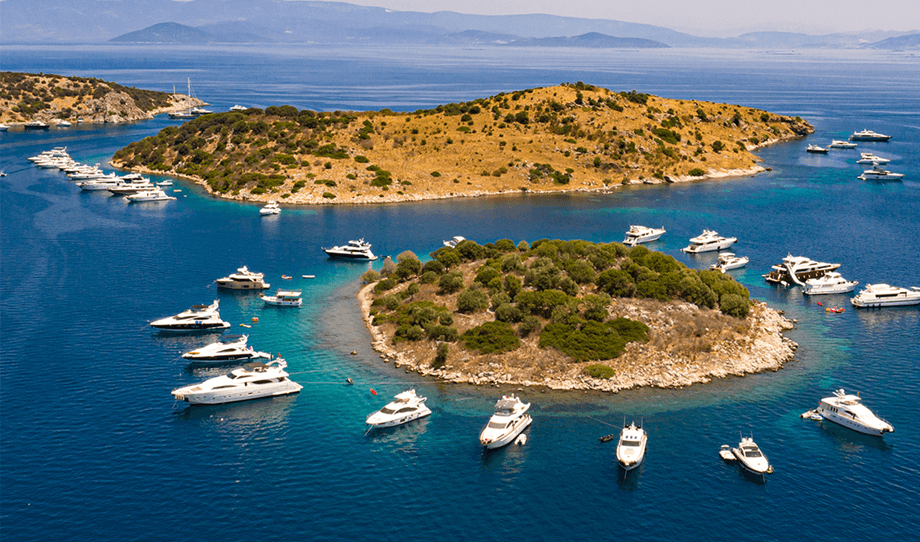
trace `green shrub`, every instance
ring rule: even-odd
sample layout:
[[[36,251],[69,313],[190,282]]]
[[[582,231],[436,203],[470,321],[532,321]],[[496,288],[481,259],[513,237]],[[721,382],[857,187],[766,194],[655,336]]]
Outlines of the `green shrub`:
[[[711,144],[712,149],[716,152],[721,152],[724,148],[724,144],[720,141],[717,140]]]
[[[403,281],[418,274],[422,268],[421,262],[415,258],[407,258],[398,263],[392,276],[398,280]]]
[[[495,310],[495,314],[496,320],[504,322],[520,322],[524,317],[522,311],[517,307],[507,302],[499,305]]]
[[[470,313],[479,312],[486,309],[489,305],[489,300],[487,294],[481,288],[470,288],[459,295],[457,299],[457,307],[459,312],[464,313]]]
[[[428,328],[428,336],[431,340],[451,342],[456,342],[459,338],[458,330],[454,327],[443,325],[433,325]]]
[[[358,155],[354,157],[354,161],[360,163],[368,163],[369,159],[366,157],[362,155]]]
[[[614,297],[630,297],[634,295],[636,290],[636,285],[632,277],[625,271],[618,269],[613,269],[602,272],[599,276],[596,281],[598,289]]]
[[[420,288],[419,284],[415,283],[411,283],[407,288],[406,291],[410,296],[419,293],[421,288]]]
[[[396,286],[397,282],[391,278],[387,278],[380,281],[375,285],[374,290],[378,294],[391,289]]]
[[[621,354],[627,342],[638,340],[646,341],[649,328],[643,324],[623,318],[619,318],[612,322],[604,322],[588,321],[577,329],[570,325],[559,323],[550,323],[541,332],[539,344],[541,348],[556,348],[577,361],[613,359]]]
[[[452,326],[454,323],[454,317],[452,313],[448,311],[443,311],[439,316],[439,323],[444,326]]]
[[[419,280],[422,284],[434,284],[438,279],[438,275],[432,271],[425,271],[421,276]]]
[[[537,317],[533,316],[525,316],[522,321],[518,328],[518,331],[521,337],[526,337],[532,333],[539,331],[541,328],[541,322]]]
[[[483,354],[506,352],[520,348],[520,341],[511,326],[505,322],[491,321],[468,330],[462,334],[465,347],[470,350],[476,350]]]
[[[719,304],[720,311],[727,315],[739,318],[746,318],[750,311],[750,301],[737,294],[726,294],[721,297]]]
[[[451,294],[459,290],[463,287],[464,283],[462,273],[454,271],[442,275],[438,283],[439,289],[439,294],[443,295],[446,294]]]
[[[449,355],[449,347],[446,343],[442,343],[438,345],[435,358],[432,362],[432,367],[436,369],[441,367],[446,364],[448,353]]]
[[[615,371],[609,366],[598,364],[592,364],[584,368],[584,373],[593,378],[608,379],[616,375]]]
[[[440,261],[436,260],[432,260],[425,263],[422,268],[422,273],[432,272],[439,275],[444,271],[445,267]]]
[[[335,199],[336,197],[336,195],[332,193],[328,192],[324,192],[322,195],[323,198],[330,199]]]
[[[519,278],[513,275],[506,275],[504,282],[504,290],[509,296],[513,301],[521,291],[523,287],[522,282]]]
[[[547,290],[538,292],[526,291],[520,292],[515,298],[517,306],[526,315],[530,314],[542,316],[545,318],[550,318],[554,309],[559,306],[566,305],[570,299],[568,295],[561,291],[557,290]]]
[[[479,270],[473,281],[480,283],[484,286],[488,285],[491,280],[501,277],[501,273],[493,267],[487,265],[483,265]]]
[[[704,170],[700,168],[693,168],[687,173],[691,176],[696,177],[701,177],[705,175],[706,174],[705,170]]]
[[[369,284],[375,282],[380,279],[380,275],[376,271],[372,269],[368,269],[361,277],[363,284]]]

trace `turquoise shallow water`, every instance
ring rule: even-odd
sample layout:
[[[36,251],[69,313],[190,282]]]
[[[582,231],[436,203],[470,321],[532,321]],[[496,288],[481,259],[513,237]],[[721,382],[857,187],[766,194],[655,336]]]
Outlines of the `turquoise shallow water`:
[[[895,55],[810,53],[797,57],[699,51],[562,55],[548,52],[288,50],[279,55],[253,48],[200,50],[107,48],[3,48],[4,69],[94,76],[165,91],[188,74],[198,95],[223,109],[235,103],[308,107],[410,109],[512,89],[579,80],[614,88],[751,105],[803,116],[817,126],[816,136],[760,151],[771,171],[749,179],[626,189],[603,195],[516,196],[365,207],[286,209],[279,217],[260,219],[256,206],[214,200],[182,181],[178,201],[158,206],[128,206],[117,198],[81,193],[60,174],[29,167],[25,157],[62,144],[80,161],[104,161],[117,149],[171,124],[166,118],[124,126],[86,126],[40,134],[0,133],[0,203],[2,362],[0,366],[0,532],[5,540],[103,540],[183,538],[387,540],[435,536],[448,539],[635,537],[646,539],[848,540],[880,536],[909,540],[917,528],[917,356],[920,310],[911,308],[829,315],[797,290],[770,288],[759,276],[789,252],[842,263],[843,276],[861,281],[919,286],[920,222],[920,121],[917,59]],[[329,262],[318,248],[363,235],[379,254],[428,253],[454,234],[477,240],[557,238],[615,242],[632,223],[667,227],[668,233],[655,247],[697,268],[714,258],[682,256],[678,249],[705,226],[740,238],[736,251],[752,259],[736,276],[756,295],[799,321],[789,336],[801,345],[795,361],[775,372],[673,390],[643,389],[612,395],[525,390],[535,418],[527,444],[484,455],[475,439],[501,390],[441,384],[383,364],[371,349],[353,295],[366,264]],[[213,369],[190,369],[177,355],[215,337],[168,337],[150,331],[149,320],[220,298],[221,314],[235,325],[260,317],[249,333],[256,348],[283,354],[304,390],[298,396],[196,409],[172,402],[169,390],[217,374]],[[868,405],[897,428],[882,441],[829,425],[800,420],[797,415],[840,386],[861,391]],[[864,146],[892,159],[891,169],[909,174],[903,183],[878,184],[858,182],[853,150],[812,157],[803,148],[867,128],[895,135],[891,142]],[[304,289],[305,306],[297,312],[265,308],[253,296],[217,293],[212,281],[242,265],[267,273],[270,283]],[[416,424],[365,436],[364,416],[410,385],[428,397],[434,415]],[[596,441],[625,418],[643,418],[651,438],[647,462],[625,479],[616,471],[613,445]],[[739,431],[752,432],[777,469],[764,485],[754,482],[716,456],[719,444],[736,442]],[[821,300],[844,305],[847,295]]]

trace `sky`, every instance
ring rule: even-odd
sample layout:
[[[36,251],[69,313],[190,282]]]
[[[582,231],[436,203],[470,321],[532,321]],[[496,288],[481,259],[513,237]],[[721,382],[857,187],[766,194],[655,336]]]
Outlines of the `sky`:
[[[381,7],[402,11],[436,12],[441,11],[488,15],[529,14],[539,13],[573,17],[614,20],[655,25],[709,37],[730,37],[756,30],[786,31],[819,34],[842,32],[850,33],[871,30],[907,31],[920,29],[920,0],[628,0],[357,0],[340,0],[352,4]]]

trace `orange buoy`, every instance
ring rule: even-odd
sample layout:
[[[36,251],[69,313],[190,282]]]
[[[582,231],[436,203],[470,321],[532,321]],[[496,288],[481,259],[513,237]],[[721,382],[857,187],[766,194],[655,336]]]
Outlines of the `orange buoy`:
[[[822,306],[824,305],[819,301],[818,300],[817,305]]]
[[[376,396],[377,394],[377,393],[374,389],[370,389],[371,394]]]

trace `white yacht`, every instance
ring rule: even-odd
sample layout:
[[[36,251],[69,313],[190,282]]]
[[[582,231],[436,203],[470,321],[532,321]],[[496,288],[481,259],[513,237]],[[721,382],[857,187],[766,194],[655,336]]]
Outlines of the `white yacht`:
[[[834,271],[840,267],[840,264],[820,262],[804,257],[788,254],[781,263],[771,267],[771,271],[763,276],[767,282],[789,285],[791,283],[797,284],[804,287],[806,280],[823,277],[828,272]]]
[[[646,449],[647,441],[647,435],[644,429],[633,422],[622,429],[616,451],[617,460],[619,464],[624,470],[629,471],[639,466],[643,460]]]
[[[115,173],[106,174],[100,170],[95,171],[77,172],[68,175],[69,178],[74,181],[97,180],[105,180],[114,181],[119,179]]]
[[[763,474],[768,473],[771,469],[767,458],[762,452],[756,443],[750,438],[742,437],[738,447],[731,450],[733,454],[740,462],[745,469],[757,474]]]
[[[327,248],[321,249],[331,258],[345,259],[366,260],[372,261],[378,258],[371,252],[371,244],[366,242],[362,239],[357,240],[350,240],[347,245],[338,246],[327,249]]]
[[[849,149],[856,148],[858,144],[848,141],[832,140],[831,144],[828,145],[829,148],[845,149]]]
[[[108,191],[109,189],[117,187],[121,181],[117,179],[91,179],[93,180],[84,181],[76,183],[76,185],[85,191]]]
[[[853,291],[858,284],[858,281],[848,281],[836,272],[829,272],[821,277],[806,280],[803,289],[803,293],[807,295],[839,294]]]
[[[183,354],[182,357],[189,360],[200,362],[224,362],[231,361],[248,360],[260,358],[271,359],[271,354],[262,352],[255,351],[252,346],[247,346],[248,335],[242,335],[234,334],[232,335],[224,335],[216,342]]]
[[[301,385],[289,379],[289,374],[284,370],[287,365],[285,360],[278,358],[268,363],[258,362],[249,363],[242,367],[232,370],[229,374],[212,378],[201,383],[176,389],[171,392],[175,398],[193,404],[220,404],[296,393],[303,389]]]
[[[281,209],[279,204],[275,201],[269,201],[265,206],[260,209],[260,215],[262,216],[277,215],[281,213]]]
[[[35,120],[24,123],[24,130],[48,130],[50,127],[50,125],[41,121]]]
[[[219,310],[219,300],[215,300],[211,305],[196,305],[178,315],[164,318],[154,321],[150,325],[155,328],[168,331],[195,331],[224,329],[230,327],[230,323],[224,321],[220,319]]]
[[[635,246],[639,244],[652,242],[658,240],[666,231],[663,227],[658,229],[637,225],[631,225],[622,244],[630,246]]]
[[[247,110],[247,107],[240,105],[235,105],[231,107],[230,106],[229,111],[233,112],[236,111],[243,111]]]
[[[67,127],[71,127],[72,125],[73,124],[68,121],[64,120],[58,120],[57,123],[57,127],[65,128]]]
[[[819,154],[828,154],[828,149],[810,143],[807,147],[806,152],[810,153]]]
[[[9,127],[10,126],[0,123],[0,132],[4,132],[8,131]]]
[[[861,158],[855,163],[860,164],[874,164],[872,165],[886,164],[890,162],[890,159],[883,158],[876,155],[872,153],[861,153]]]
[[[710,266],[710,270],[717,270],[723,273],[727,271],[744,267],[749,261],[749,257],[737,257],[734,253],[727,252],[719,254],[717,263]]]
[[[861,403],[861,398],[857,395],[846,394],[843,389],[839,389],[834,392],[834,396],[822,399],[819,406],[816,410],[823,418],[862,433],[878,436],[894,431],[893,425],[873,414],[868,408]]]
[[[283,290],[279,290],[273,295],[264,295],[260,297],[267,305],[299,307],[302,305],[301,291]]]
[[[44,169],[62,169],[75,164],[75,162],[69,157],[53,157],[51,158],[45,158],[34,162],[37,167]]]
[[[248,270],[248,267],[244,266],[237,269],[236,273],[230,275],[216,280],[217,288],[240,290],[245,290],[258,289],[262,290],[270,288],[270,284],[265,282],[263,273],[255,273]]]
[[[904,176],[904,174],[896,173],[886,170],[877,165],[871,169],[866,170],[860,175],[857,178],[861,180],[878,180],[887,181],[891,180],[894,181],[901,180]]]
[[[66,151],[67,147],[54,147],[53,149],[42,152],[38,155],[28,158],[29,161],[36,162],[52,158],[56,158],[63,157],[69,158],[69,155]]]
[[[202,116],[207,114],[211,114],[214,112],[212,111],[202,107],[193,107],[191,110],[191,114],[195,116],[195,117]]]
[[[417,396],[415,389],[409,390],[395,395],[394,400],[379,410],[369,415],[366,419],[366,424],[373,427],[383,428],[396,426],[430,415],[432,411],[425,405],[426,397]]]
[[[897,287],[886,284],[867,284],[864,289],[851,299],[851,304],[857,308],[874,308],[898,306],[907,306],[920,304],[920,288],[916,287],[911,287],[910,289]]]
[[[142,178],[138,180],[124,181],[124,180],[108,190],[114,195],[119,195],[123,196],[140,192],[153,190],[157,189],[156,185],[145,178]]]
[[[704,229],[702,234],[696,237],[690,239],[690,245],[680,250],[689,253],[699,253],[722,250],[728,248],[733,244],[737,242],[737,238],[733,237],[722,237],[715,231]]]
[[[527,412],[531,404],[523,402],[513,395],[504,396],[496,403],[495,412],[481,432],[479,438],[480,443],[488,449],[496,449],[511,443],[524,429],[532,423],[532,419]]]
[[[142,191],[124,196],[124,200],[130,203],[152,202],[163,201],[176,200],[176,198],[168,195],[160,188],[154,188],[156,189]]]
[[[882,134],[866,129],[865,130],[853,133],[849,138],[852,141],[886,141],[890,140],[892,136]]]
[[[443,246],[450,248],[455,248],[460,243],[466,240],[463,236],[454,236],[452,239],[443,241]]]

